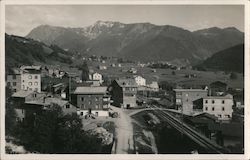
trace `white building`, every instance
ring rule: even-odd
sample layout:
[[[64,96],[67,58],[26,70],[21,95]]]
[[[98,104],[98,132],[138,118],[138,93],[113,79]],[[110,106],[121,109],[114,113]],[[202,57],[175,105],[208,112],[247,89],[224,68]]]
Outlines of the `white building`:
[[[203,112],[205,112],[216,116],[220,120],[230,120],[232,118],[233,108],[232,110],[233,104],[233,96],[229,94],[225,96],[210,96],[203,98]]]
[[[152,91],[158,92],[159,91],[159,87],[158,82],[154,81],[151,82],[151,83],[147,85]]]
[[[102,75],[96,72],[94,73],[89,75],[89,78],[90,80],[99,81],[101,85],[103,82]]]
[[[146,79],[140,76],[134,76],[135,81],[138,86],[146,86]]]
[[[103,65],[99,65],[98,68],[100,70],[107,70],[107,66]]]
[[[7,77],[7,83],[12,79],[9,77],[13,76],[12,77],[13,80],[14,78],[13,77],[17,77],[17,76],[21,77],[19,79],[15,78],[16,82],[15,80],[15,86],[20,86],[19,88],[14,91],[24,90],[33,91],[41,92],[41,66],[22,66],[21,65],[19,73],[14,75],[9,75]]]

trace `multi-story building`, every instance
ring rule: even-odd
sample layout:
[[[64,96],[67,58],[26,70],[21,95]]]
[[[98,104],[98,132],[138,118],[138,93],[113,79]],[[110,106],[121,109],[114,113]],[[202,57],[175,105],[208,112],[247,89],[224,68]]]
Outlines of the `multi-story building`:
[[[146,86],[146,79],[141,76],[137,76],[139,75],[135,76],[134,77],[135,81],[138,86]]]
[[[27,117],[31,115],[33,116],[36,113],[38,113],[44,110],[51,108],[51,105],[55,104],[60,107],[61,107],[63,115],[64,114],[69,114],[76,113],[76,107],[72,105],[69,101],[63,100],[59,98],[52,97],[48,97],[47,95],[48,94],[43,92],[39,93],[35,91],[33,91],[27,90],[29,91],[20,90],[12,95],[12,98],[14,103],[16,115],[16,120],[18,121],[22,121]]]
[[[19,69],[21,69],[21,89],[23,90],[27,90],[41,92],[41,66],[23,66]]]
[[[41,92],[41,66],[22,66],[18,72],[19,73],[11,74],[7,75],[7,85],[11,87],[12,88],[14,92],[21,90],[27,90]]]
[[[219,120],[230,120],[232,117],[233,110],[232,108],[234,103],[233,102],[233,96],[229,94],[228,94],[224,96],[207,96],[203,98],[203,112],[205,112],[213,115],[217,117],[218,117]]]
[[[193,113],[195,109],[201,109],[202,111],[202,98],[206,97],[208,93],[208,91],[207,90],[199,89],[174,89],[175,93],[176,103],[177,109],[182,111],[183,113],[187,114],[191,114]]]
[[[159,90],[159,86],[157,81],[152,81],[151,83],[147,84],[147,86],[150,92],[151,91],[158,92]]]
[[[96,87],[92,86],[85,86],[81,87],[77,87],[75,91],[74,92],[73,100],[77,107],[79,108],[78,113],[81,117],[85,116],[89,114],[93,114],[96,116],[108,116],[108,110],[110,103],[110,97],[111,96],[107,95],[107,87],[103,87],[97,86]]]
[[[137,89],[137,85],[134,79],[124,78],[119,78],[121,79],[114,80],[111,85],[111,92],[113,103],[113,105],[120,107],[128,108],[135,107],[137,106],[136,101]]]
[[[15,92],[20,91],[21,89],[21,75],[20,73],[18,74],[11,74],[7,75],[7,81],[6,79],[7,85],[13,92]]]

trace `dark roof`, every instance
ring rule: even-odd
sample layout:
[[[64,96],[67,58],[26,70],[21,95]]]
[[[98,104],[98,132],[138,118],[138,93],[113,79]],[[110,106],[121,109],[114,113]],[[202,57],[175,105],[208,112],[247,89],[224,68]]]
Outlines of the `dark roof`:
[[[198,114],[193,115],[193,118],[197,118],[204,117],[214,120],[218,120],[218,118],[216,116],[203,112]]]
[[[212,86],[219,86],[226,87],[227,85],[227,84],[220,81],[216,81],[214,82],[213,82],[209,85]]]
[[[115,80],[120,87],[137,87],[137,85],[134,79],[130,78],[118,78],[120,79]]]

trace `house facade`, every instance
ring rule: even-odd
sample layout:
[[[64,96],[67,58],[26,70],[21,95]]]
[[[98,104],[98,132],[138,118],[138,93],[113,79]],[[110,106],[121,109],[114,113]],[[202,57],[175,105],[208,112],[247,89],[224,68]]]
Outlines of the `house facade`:
[[[159,91],[159,87],[158,82],[154,81],[151,82],[151,83],[146,86],[148,87],[150,91],[158,92]]]
[[[207,90],[199,89],[174,89],[175,93],[175,97],[176,101],[175,102],[177,109],[182,111],[183,113],[188,114],[192,114],[194,112],[194,108],[202,108],[202,98],[206,97],[208,93],[208,91]],[[199,102],[201,103],[196,103]]]
[[[89,75],[89,79],[95,81],[99,81],[100,85],[101,84],[103,83],[103,79],[102,75],[96,72],[94,73]]]
[[[24,91],[26,90],[22,90],[15,92],[11,97],[14,103],[15,108],[14,109],[16,113],[16,120],[19,121],[23,121],[25,117],[26,117],[30,114],[32,114],[37,111],[43,109],[40,107],[35,107],[33,106],[27,107],[26,104],[28,102],[36,101],[40,99],[44,99],[42,98],[46,96],[45,95],[44,93],[39,93],[35,91],[29,91],[31,90]]]
[[[225,95],[227,96],[208,96],[203,98],[203,112],[205,112],[213,115],[217,117],[218,117],[219,120],[230,120],[232,118],[233,108],[232,108],[234,104],[233,101],[233,96],[229,94]]]
[[[76,113],[76,107],[72,105],[72,104],[65,100],[63,100],[59,98],[52,97],[48,97],[46,93],[39,93],[35,91],[28,91],[20,90],[12,95],[12,98],[14,103],[16,115],[16,120],[19,121],[23,121],[27,116],[32,115],[32,117],[35,113],[39,113],[40,111],[48,109],[54,104],[58,105],[62,110],[62,112],[64,115],[69,114]]]
[[[7,85],[8,85],[12,88],[14,92],[21,90],[28,90],[32,91],[41,92],[41,66],[23,66],[21,67],[20,68],[19,73],[7,75]]]
[[[146,79],[141,76],[134,76],[135,81],[138,86],[146,86]]]
[[[11,74],[7,75],[7,81],[6,79],[7,85],[13,92],[15,92],[20,91],[21,89],[21,74]]]
[[[108,116],[108,110],[110,103],[110,98],[107,94],[107,87],[103,87],[97,86],[96,87],[92,86],[84,86],[82,87],[77,87],[75,91],[74,92],[74,100],[76,104],[76,106],[80,109],[76,112],[82,117],[83,117],[89,114],[92,114],[98,117],[99,116]]]
[[[40,70],[30,70],[28,71],[24,71],[21,77],[21,84],[22,90],[30,90],[34,91],[41,92],[41,75],[39,71]]]
[[[137,106],[136,102],[137,94],[137,85],[134,79],[123,78],[119,78],[121,79],[114,80],[111,85],[111,93],[113,102],[113,106],[114,105],[118,107],[128,108],[132,108]]]

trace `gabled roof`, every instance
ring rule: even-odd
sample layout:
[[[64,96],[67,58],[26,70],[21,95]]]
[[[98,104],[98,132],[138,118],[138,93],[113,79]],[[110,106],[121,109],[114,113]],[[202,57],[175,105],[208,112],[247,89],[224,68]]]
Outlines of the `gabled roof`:
[[[194,113],[193,118],[202,117],[206,117],[210,119],[217,120],[219,119],[215,116],[205,112],[200,112],[202,113],[195,114]]]
[[[35,100],[24,102],[27,104],[39,105],[43,105],[47,106],[51,104],[56,104],[60,106],[63,106],[67,104],[69,102],[64,100],[63,100],[59,98],[42,97],[42,98]]]
[[[130,78],[118,78],[120,79],[115,80],[120,87],[137,87],[137,85],[134,79]]]
[[[213,82],[209,85],[212,86],[227,86],[227,84],[223,82],[219,81],[214,81],[216,82]]]
[[[58,98],[46,98],[45,101],[46,104],[51,104],[52,103],[60,105],[58,106],[63,106],[67,104],[69,102]]]
[[[35,91],[31,91],[20,90],[20,91],[16,92],[11,96],[13,97],[24,98],[33,93]]]
[[[74,90],[74,94],[105,94],[107,90],[107,87],[99,86],[84,86],[82,87],[77,87],[75,91]]]

